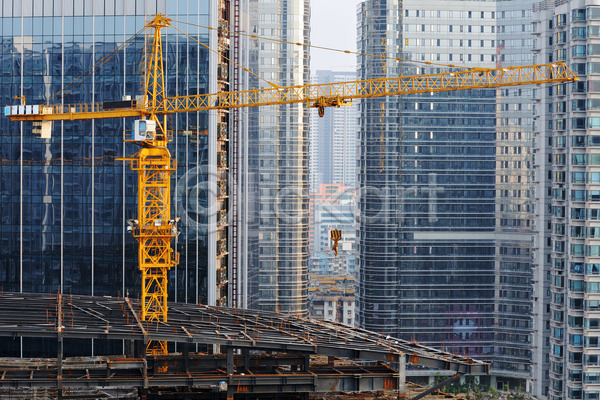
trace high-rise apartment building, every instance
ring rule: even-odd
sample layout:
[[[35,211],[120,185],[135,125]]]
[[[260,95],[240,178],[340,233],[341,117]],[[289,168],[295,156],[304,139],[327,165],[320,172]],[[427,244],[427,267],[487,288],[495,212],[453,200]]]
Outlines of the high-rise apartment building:
[[[312,109],[310,113],[311,122],[310,139],[310,192],[316,192],[321,184],[343,184],[347,187],[353,189],[356,183],[356,111],[356,107],[349,107],[329,108],[323,117],[319,117],[316,109]],[[334,82],[343,82],[356,80],[356,73],[324,70],[318,70],[313,78],[313,83],[318,84]]]
[[[548,366],[543,373],[548,375],[547,398],[554,400],[565,399],[594,399],[600,396],[600,259],[600,134],[600,15],[600,5],[593,1],[579,1],[544,2],[536,3],[534,9],[535,56],[537,62],[565,61],[581,79],[571,84],[559,84],[536,90],[535,150],[536,184],[536,242],[537,279],[549,287],[549,293],[538,291],[539,301],[543,298],[549,317],[546,322],[548,352],[543,360]]]
[[[123,136],[132,126],[132,119],[111,119],[91,121],[54,122],[52,139],[34,138],[31,124],[10,122],[7,118],[0,118],[0,285],[4,291],[56,292],[101,295],[138,294],[141,283],[136,242],[126,231],[125,219],[136,218],[136,175],[119,158],[133,154],[138,146],[123,143]],[[141,94],[145,61],[149,44],[141,34],[94,72],[90,68],[143,28],[145,22],[157,13],[164,13],[181,23],[177,26],[191,38],[170,29],[164,29],[166,95],[187,95],[227,90],[227,69],[228,39],[215,32],[198,26],[226,26],[229,2],[222,0],[167,1],[79,0],[44,1],[40,0],[8,0],[1,3],[0,103],[15,104],[14,96],[25,96],[28,104],[59,103],[67,104],[111,101]],[[227,185],[223,185],[227,147],[226,111],[181,113],[168,118],[174,139],[169,148],[179,167],[172,179],[172,214],[181,218],[176,246],[181,261],[169,274],[169,299],[185,302],[219,304],[226,302],[227,218],[217,220],[227,201]],[[209,52],[195,38],[219,52]],[[76,80],[87,72],[87,80]]]
[[[363,327],[492,361],[492,375],[488,383],[501,388],[505,385],[524,388],[530,375],[531,295],[531,218],[528,170],[529,146],[521,146],[531,140],[530,132],[517,126],[525,121],[525,110],[513,109],[518,100],[505,101],[501,107],[499,97],[507,94],[492,89],[403,96],[399,99],[371,99],[359,102],[359,286],[357,304],[357,323]],[[450,70],[424,63],[450,64],[473,67],[495,67],[498,61],[500,40],[512,40],[510,29],[499,32],[499,3],[480,1],[443,1],[425,5],[417,1],[367,0],[359,6],[359,25],[358,52],[365,54],[385,54],[388,59],[359,56],[359,79],[385,76],[432,73]],[[406,59],[400,65],[394,58]]]
[[[309,112],[306,104],[290,104],[249,109],[248,174],[248,307],[303,315],[307,314],[308,276],[308,183]],[[259,36],[286,42],[259,39],[250,41],[250,60],[252,70],[259,76],[250,78],[250,87],[262,88],[269,87],[269,82],[282,86],[304,85],[310,83],[309,62],[309,49],[293,43],[308,43],[310,11],[309,0],[249,0],[250,32]]]

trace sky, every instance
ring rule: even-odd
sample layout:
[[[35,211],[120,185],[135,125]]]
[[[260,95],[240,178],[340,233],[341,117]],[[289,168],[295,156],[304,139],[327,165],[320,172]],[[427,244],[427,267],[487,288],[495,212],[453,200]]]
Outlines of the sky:
[[[311,0],[311,44],[321,46],[356,51],[356,6],[363,0]],[[355,71],[356,55],[352,54],[348,55],[342,53],[313,49],[311,51],[311,68],[312,72],[319,70]]]

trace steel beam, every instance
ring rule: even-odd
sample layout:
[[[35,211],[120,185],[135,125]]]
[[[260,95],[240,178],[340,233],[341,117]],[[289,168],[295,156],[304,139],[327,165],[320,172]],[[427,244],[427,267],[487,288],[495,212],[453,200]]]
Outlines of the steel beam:
[[[291,371],[290,367],[283,369],[277,367],[277,362],[271,363],[271,370],[264,372],[261,364],[242,373],[231,367],[228,372],[219,367],[212,369],[198,361],[218,358],[214,356],[190,356],[190,370],[182,371],[183,355],[168,355],[146,359],[126,359],[115,357],[66,358],[62,363],[63,376],[59,383],[64,388],[137,388],[143,391],[147,391],[153,388],[188,388],[198,390],[216,390],[222,381],[228,382],[227,396],[231,398],[236,393],[284,393],[374,390],[391,389],[385,384],[393,379],[397,372],[385,365],[360,366],[354,365],[331,366],[327,364],[311,366],[308,371]],[[57,388],[59,384],[58,369],[60,364],[58,360],[22,359],[0,359],[0,368],[3,372],[0,388]],[[296,357],[286,357],[273,356],[280,362],[285,359],[292,365],[300,366],[303,360]],[[265,355],[253,358],[260,361],[271,358]],[[228,365],[233,365],[231,357],[225,356]],[[242,360],[241,354],[236,360]]]
[[[448,384],[452,383],[454,381],[460,377],[460,374],[455,374],[455,375],[439,383],[434,385],[426,390],[418,394],[411,399],[412,400],[419,400],[424,397],[432,393],[437,390],[442,388]]]
[[[142,321],[137,317],[140,306],[139,302],[125,298],[78,296],[64,296],[62,308],[70,316],[64,320],[63,338],[119,339],[140,341],[146,344],[150,341],[165,341],[194,344],[217,345],[240,349],[321,355],[355,359],[396,363],[400,354],[406,354],[408,363],[430,368],[453,371],[457,373],[478,375],[489,374],[490,364],[481,361],[368,331],[339,324],[299,318],[276,313],[177,303],[169,304],[169,322],[152,322]],[[56,323],[57,319],[54,296],[46,294],[2,293],[0,297],[0,336],[43,337],[57,338]]]

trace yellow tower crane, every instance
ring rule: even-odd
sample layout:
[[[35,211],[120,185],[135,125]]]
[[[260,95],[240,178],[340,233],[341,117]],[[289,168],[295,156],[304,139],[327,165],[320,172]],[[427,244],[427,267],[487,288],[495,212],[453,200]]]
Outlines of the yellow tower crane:
[[[145,27],[153,29],[153,43],[149,62],[147,66],[143,101],[124,108],[105,109],[105,105],[97,103],[45,106],[27,106],[23,97],[21,106],[5,106],[5,114],[11,121],[34,121],[35,129],[42,137],[49,137],[52,121],[60,121],[136,117],[132,137],[124,139],[141,145],[141,150],[129,158],[131,169],[138,173],[138,217],[128,221],[130,230],[139,243],[139,267],[142,273],[142,320],[148,322],[167,321],[167,272],[179,262],[179,254],[172,249],[171,242],[177,235],[177,220],[171,217],[171,200],[170,177],[176,169],[176,164],[167,147],[172,138],[167,129],[167,115],[172,113],[298,103],[304,103],[319,110],[319,115],[323,116],[325,107],[337,107],[351,104],[353,99],[412,94],[575,81],[578,77],[563,63],[489,69],[475,69],[435,74],[374,79],[346,82],[271,88],[174,97],[165,97],[161,28],[171,27],[171,19],[158,13]],[[146,349],[151,354],[167,353],[166,342],[151,342]]]

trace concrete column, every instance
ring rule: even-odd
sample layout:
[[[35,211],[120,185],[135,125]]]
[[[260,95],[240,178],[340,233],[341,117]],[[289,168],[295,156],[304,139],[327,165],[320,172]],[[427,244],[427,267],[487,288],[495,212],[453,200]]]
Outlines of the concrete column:
[[[226,361],[227,375],[231,376],[234,372],[234,351],[233,347],[227,346],[226,349]]]
[[[304,363],[303,370],[305,371],[309,371],[310,367],[310,354],[305,354],[304,357]]]
[[[402,399],[406,397],[406,356],[403,352],[398,355],[398,399]]]
[[[189,370],[190,359],[189,358],[189,343],[185,342],[184,341],[182,350],[183,362],[183,371],[186,372]]]
[[[58,400],[62,400],[63,396],[62,389],[62,370],[63,348],[63,344],[62,327],[59,326],[57,341],[57,396]]]
[[[490,387],[493,387],[495,390],[497,387],[497,381],[496,376],[492,376],[494,375],[490,376]]]
[[[243,361],[243,365],[246,372],[250,370],[250,357],[249,350],[248,348],[244,348],[242,349]]]
[[[227,390],[227,400],[233,400],[234,396],[234,389],[232,377],[234,373],[234,367],[235,369],[234,360],[234,348],[230,346],[226,346],[226,366],[228,378],[227,383],[228,381]]]

